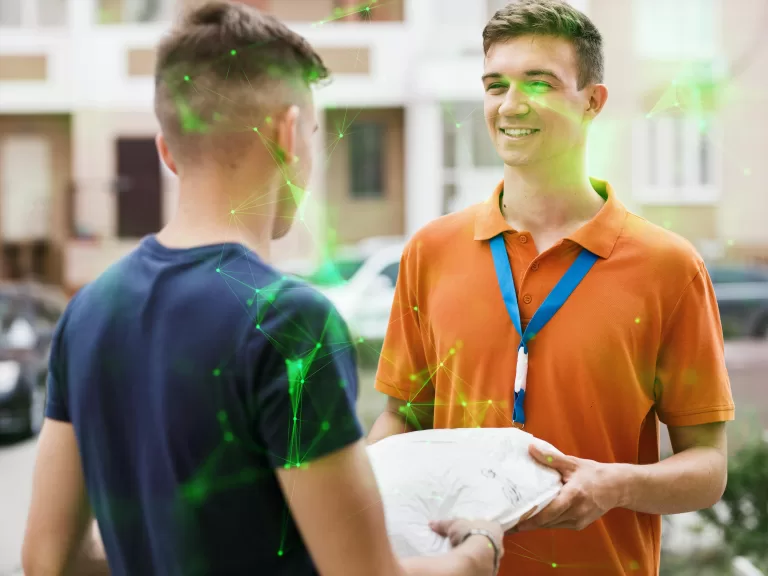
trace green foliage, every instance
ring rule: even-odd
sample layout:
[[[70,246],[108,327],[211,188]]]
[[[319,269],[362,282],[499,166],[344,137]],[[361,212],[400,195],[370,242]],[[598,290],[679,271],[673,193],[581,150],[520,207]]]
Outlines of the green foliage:
[[[727,547],[737,556],[745,556],[764,572],[768,571],[768,443],[761,440],[752,442],[730,457],[728,482],[721,504],[728,513],[722,515],[717,513],[712,509],[701,511],[702,516],[712,524],[722,530]]]

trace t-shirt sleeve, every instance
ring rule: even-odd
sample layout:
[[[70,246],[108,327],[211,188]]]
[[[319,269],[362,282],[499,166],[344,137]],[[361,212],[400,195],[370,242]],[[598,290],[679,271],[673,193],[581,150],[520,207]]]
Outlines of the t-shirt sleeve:
[[[661,421],[669,426],[689,426],[733,420],[735,412],[725,360],[723,335],[718,306],[711,280],[703,262],[698,273],[685,289],[667,322],[662,338],[662,344],[657,363],[655,390],[656,410]]]
[[[401,259],[390,318],[379,361],[375,383],[375,388],[386,395],[416,404],[430,404],[434,402],[435,394],[427,359],[421,325],[420,316],[423,312],[416,295],[417,291],[418,270],[411,256],[411,248],[407,247]]]
[[[272,467],[287,467],[300,465],[343,448],[361,439],[363,435],[355,410],[358,385],[355,351],[345,324],[328,300],[306,287],[283,289],[256,330],[267,339],[261,362],[263,369],[257,379],[258,431],[265,444]]]
[[[64,341],[64,327],[69,311],[65,311],[55,328],[51,343],[50,350],[47,380],[47,391],[45,411],[45,417],[55,420],[69,422],[70,418],[66,393],[66,382],[65,359],[63,355]]]

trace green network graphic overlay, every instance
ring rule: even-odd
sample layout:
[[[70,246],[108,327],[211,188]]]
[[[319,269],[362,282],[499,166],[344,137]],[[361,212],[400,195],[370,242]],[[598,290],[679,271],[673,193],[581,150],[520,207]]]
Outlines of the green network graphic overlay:
[[[345,331],[338,316],[329,314],[321,334],[307,334],[298,323],[290,330],[274,334],[265,331],[260,320],[275,306],[286,279],[265,287],[258,287],[228,273],[226,267],[218,267],[215,271],[227,284],[238,284],[252,290],[253,295],[245,303],[246,309],[256,309],[255,328],[279,350],[285,350],[284,360],[292,411],[285,469],[311,467],[310,450],[303,450],[300,441],[302,426],[302,406],[307,400],[307,386],[318,367],[328,363],[338,350],[354,346],[371,354],[381,354],[378,347],[357,336],[345,342]],[[317,238],[305,221],[307,205],[318,201],[306,190],[292,182],[278,150],[264,133],[273,120],[270,115],[253,121],[244,122],[242,130],[251,132],[272,152],[275,162],[284,175],[284,184],[299,207],[294,225],[303,227],[312,237],[322,257],[316,275],[324,283],[337,285],[344,282],[345,275],[333,258],[339,246],[337,230],[326,227],[322,238]],[[647,113],[648,118],[674,113],[698,118],[701,132],[710,131],[713,95],[723,93],[723,86],[699,81],[696,77],[683,71]],[[212,493],[251,483],[258,477],[272,472],[247,467],[235,474],[221,475],[217,470],[217,465],[227,445],[244,441],[233,434],[226,410],[218,410],[216,416],[220,425],[222,444],[183,489],[184,498],[191,503],[203,503]],[[452,369],[454,356],[461,354],[462,343],[459,339],[449,350],[449,354],[433,366],[424,366],[408,376],[410,382],[404,387],[416,391],[401,409],[409,422],[418,427],[419,418],[436,407],[434,402],[424,403],[416,400],[422,391],[431,385],[436,374],[443,370],[450,372],[452,381],[469,390],[473,385]],[[216,112],[206,119],[189,104],[185,95],[193,91],[198,94],[209,93],[211,98],[224,98],[209,87],[197,85],[194,71],[181,76],[175,100],[184,133],[209,133],[212,125],[225,119],[221,113]],[[511,425],[511,402],[502,400],[469,401],[467,396],[459,391],[457,398],[463,408],[472,412],[472,426],[481,427],[489,410],[503,415]],[[340,142],[355,130],[355,121],[360,112],[346,111],[334,125],[326,126],[327,157],[317,161],[329,161]],[[443,104],[445,124],[451,127],[461,144],[469,147],[473,137],[462,132],[468,119],[485,124],[481,103],[468,115],[457,115],[453,105]],[[239,227],[241,217],[256,213],[272,200],[256,194],[248,201],[230,209],[229,217],[232,227]],[[367,17],[386,3],[374,0],[349,10],[337,10],[327,19],[311,25],[316,27],[357,14]],[[578,567],[556,562],[552,558],[541,557],[515,543],[507,554],[525,557],[555,568]],[[539,84],[524,86],[528,98],[539,106],[551,106],[546,91]],[[247,58],[249,49],[236,48],[221,56],[231,62],[231,74],[238,74],[238,58]],[[399,317],[394,313],[389,323],[399,322],[407,314],[419,315],[417,305],[407,310],[397,310]],[[283,557],[288,513],[286,509],[281,542],[275,554]],[[320,425],[320,434],[332,432],[333,423],[324,419]],[[290,353],[302,342],[310,345],[301,356]],[[223,365],[212,369],[211,375],[217,379],[227,367]],[[310,83],[317,79],[316,72],[309,70],[306,77]],[[283,72],[277,67],[270,70],[270,76],[280,77]],[[596,150],[599,155],[612,156],[612,149]],[[626,567],[632,571],[641,568],[635,560]],[[333,208],[323,205],[321,213],[328,214]],[[478,78],[478,100],[482,96]],[[348,384],[342,380],[338,385],[342,388]],[[568,114],[563,110],[555,110],[557,114]]]

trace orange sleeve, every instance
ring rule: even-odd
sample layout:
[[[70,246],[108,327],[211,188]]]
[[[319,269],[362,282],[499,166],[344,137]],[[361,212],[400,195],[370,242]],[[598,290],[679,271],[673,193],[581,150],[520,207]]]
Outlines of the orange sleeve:
[[[689,426],[733,420],[735,412],[724,354],[724,343],[719,311],[712,283],[705,266],[702,262],[698,273],[685,289],[667,322],[662,339],[661,349],[657,364],[655,389],[657,413],[661,421],[669,426]]]
[[[375,388],[384,394],[407,401],[421,404],[434,402],[434,391],[427,359],[420,317],[423,312],[417,297],[419,272],[415,260],[411,255],[412,246],[407,246],[401,259],[390,319],[383,345],[375,381]]]

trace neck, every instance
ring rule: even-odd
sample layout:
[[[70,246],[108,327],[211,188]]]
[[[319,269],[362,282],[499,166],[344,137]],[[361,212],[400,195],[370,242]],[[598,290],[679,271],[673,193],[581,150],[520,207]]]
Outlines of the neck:
[[[179,199],[176,212],[165,227],[157,235],[158,242],[170,248],[185,248],[224,243],[241,243],[265,261],[269,261],[273,226],[276,190],[270,178],[259,181],[250,180],[250,185],[246,186],[234,176],[225,178],[218,175],[190,173],[179,176]]]
[[[515,229],[543,233],[567,230],[592,218],[605,203],[592,187],[586,171],[584,153],[573,156],[558,158],[556,162],[551,162],[526,166],[504,166],[504,189],[501,205],[502,213],[509,224]]]

